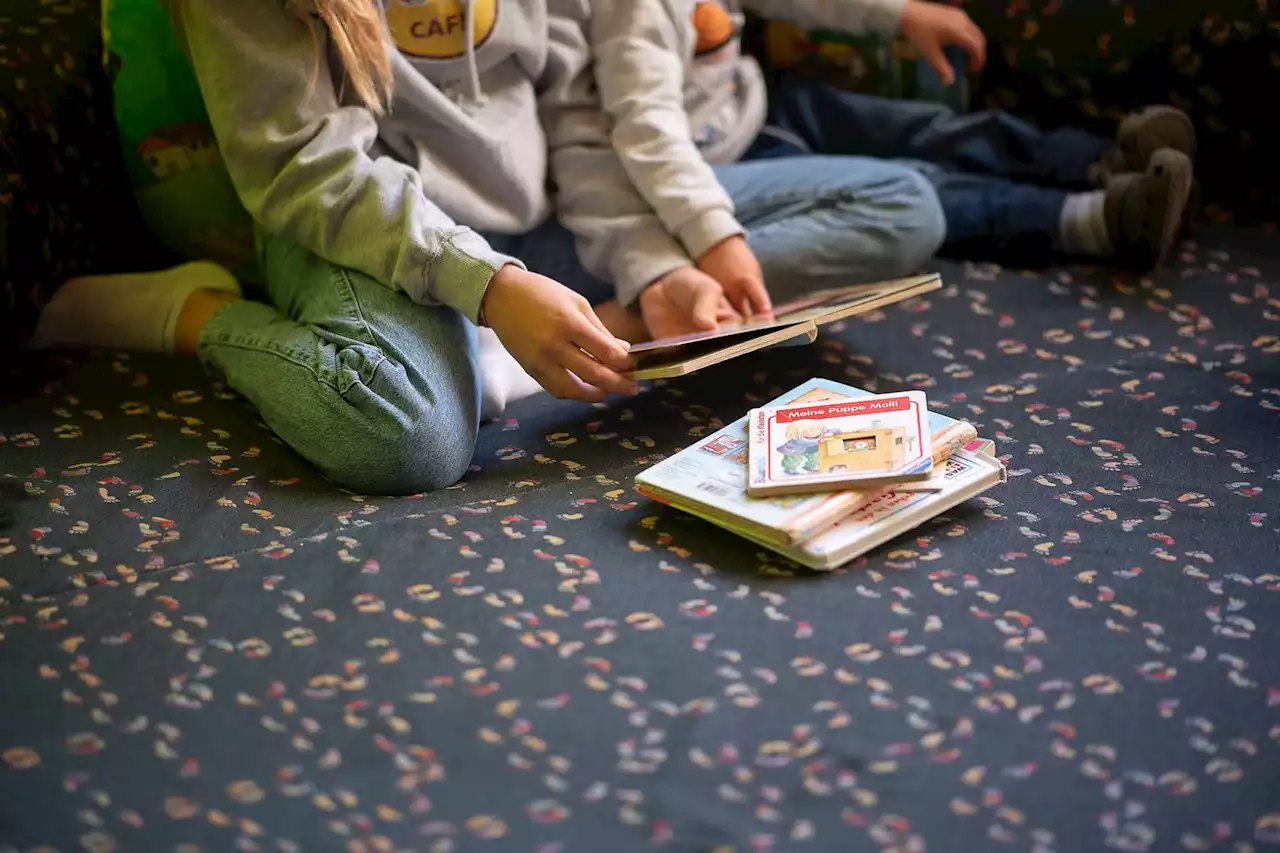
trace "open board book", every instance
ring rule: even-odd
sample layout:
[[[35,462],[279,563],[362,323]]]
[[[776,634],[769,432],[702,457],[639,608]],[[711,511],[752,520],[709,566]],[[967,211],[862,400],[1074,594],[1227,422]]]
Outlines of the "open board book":
[[[745,416],[691,446],[639,473],[634,480],[639,491],[648,497],[679,508],[774,548],[802,545],[875,498],[891,491],[887,488],[753,499],[746,493],[748,420]],[[936,493],[946,489],[946,472],[942,463],[956,451],[978,440],[973,425],[930,411],[929,416],[935,471],[929,480],[895,485],[896,492]],[[855,400],[872,396],[869,392],[831,380],[814,378],[787,392],[767,405]]]
[[[660,339],[633,346],[630,351],[638,364],[630,376],[637,380],[676,378],[771,346],[810,343],[816,339],[818,327],[871,311],[939,289],[942,281],[937,273],[896,280],[827,290],[775,307],[775,319],[738,325],[724,325],[713,331]]]

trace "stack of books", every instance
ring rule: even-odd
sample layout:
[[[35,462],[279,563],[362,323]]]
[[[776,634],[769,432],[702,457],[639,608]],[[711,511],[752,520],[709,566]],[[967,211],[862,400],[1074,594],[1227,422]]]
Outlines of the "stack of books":
[[[639,493],[719,526],[818,571],[834,569],[1005,481],[1006,467],[994,456],[994,443],[979,438],[972,424],[929,411],[921,392],[877,395],[831,380],[814,378],[635,477]]]

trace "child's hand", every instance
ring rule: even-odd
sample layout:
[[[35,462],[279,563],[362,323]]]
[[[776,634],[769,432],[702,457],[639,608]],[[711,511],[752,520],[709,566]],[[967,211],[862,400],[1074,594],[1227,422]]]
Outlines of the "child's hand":
[[[620,374],[633,368],[627,345],[609,333],[584,298],[551,279],[508,265],[497,272],[491,280],[483,300],[483,314],[486,322],[521,366],[550,393],[559,398],[598,403],[610,393],[629,395],[639,391],[636,383]]]
[[[908,0],[901,16],[900,28],[919,54],[939,75],[947,87],[955,83],[955,74],[943,51],[946,47],[958,46],[966,52],[970,71],[977,72],[985,65],[986,41],[982,32],[964,11],[956,7],[923,0]]]
[[[722,323],[739,323],[742,319],[729,303],[720,284],[714,279],[694,267],[690,266],[675,270],[648,287],[640,296],[639,303],[643,320],[653,338],[657,339],[702,331],[715,330]]]
[[[767,319],[772,317],[772,306],[765,284],[760,264],[742,236],[735,236],[721,242],[703,254],[698,260],[698,268],[718,282],[732,307],[745,319]]]

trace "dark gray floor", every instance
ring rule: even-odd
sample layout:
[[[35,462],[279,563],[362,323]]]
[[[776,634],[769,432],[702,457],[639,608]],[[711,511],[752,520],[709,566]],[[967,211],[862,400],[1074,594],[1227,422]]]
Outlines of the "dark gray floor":
[[[485,432],[467,483],[421,499],[359,498],[328,487],[190,363],[136,358],[94,361],[59,391],[0,412],[0,852],[47,844],[69,850],[345,850],[693,851],[1262,850],[1280,842],[1280,690],[1276,499],[1280,267],[1271,233],[1206,230],[1170,270],[1148,280],[1073,267],[1036,275],[944,264],[945,291],[824,335],[814,347],[765,355],[598,410],[536,398]],[[815,373],[880,389],[923,388],[952,415],[974,420],[1008,460],[1009,484],[838,574],[810,575],[714,529],[640,500],[629,487],[635,471]]]

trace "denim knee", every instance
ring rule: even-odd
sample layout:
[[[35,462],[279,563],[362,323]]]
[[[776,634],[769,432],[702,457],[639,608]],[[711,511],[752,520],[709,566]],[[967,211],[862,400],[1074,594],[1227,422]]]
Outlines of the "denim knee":
[[[267,237],[262,258],[269,277],[271,305],[245,300],[231,301],[208,321],[201,333],[200,356],[258,409],[267,425],[289,446],[339,485],[367,494],[409,494],[446,487],[461,479],[470,465],[478,427],[479,393],[472,326],[454,310],[440,306],[424,306],[362,274],[334,265],[284,237]]]
[[[912,167],[887,161],[852,157],[808,157],[785,162],[768,170],[766,161],[743,164],[728,175],[745,201],[742,206],[762,222],[751,227],[748,238],[760,261],[775,299],[787,300],[819,289],[905,277],[925,266],[944,241],[945,221],[938,195],[928,178]]]
[[[280,317],[268,306],[239,300],[228,305],[205,326],[200,349],[201,358],[258,409],[267,426],[291,448],[338,485],[367,494],[412,494],[447,487],[458,481],[470,467],[478,429],[479,389],[470,358],[440,359],[410,371],[379,348],[361,343],[333,343]],[[465,352],[465,341],[456,345]]]
[[[364,494],[403,495],[432,491],[453,485],[464,476],[472,463],[479,417],[474,406],[444,404],[443,400],[432,400],[429,394],[381,396],[372,387],[353,387],[321,406],[330,413],[323,428],[329,440],[312,443],[305,455],[325,475],[339,485]],[[385,363],[380,369],[394,370],[399,368]]]
[[[926,265],[942,246],[946,235],[946,221],[938,195],[931,182],[922,173],[907,167],[901,167],[886,175],[884,180],[893,182],[887,197],[891,201],[881,206],[882,226],[893,249],[885,254],[884,278],[897,278],[910,275]]]

